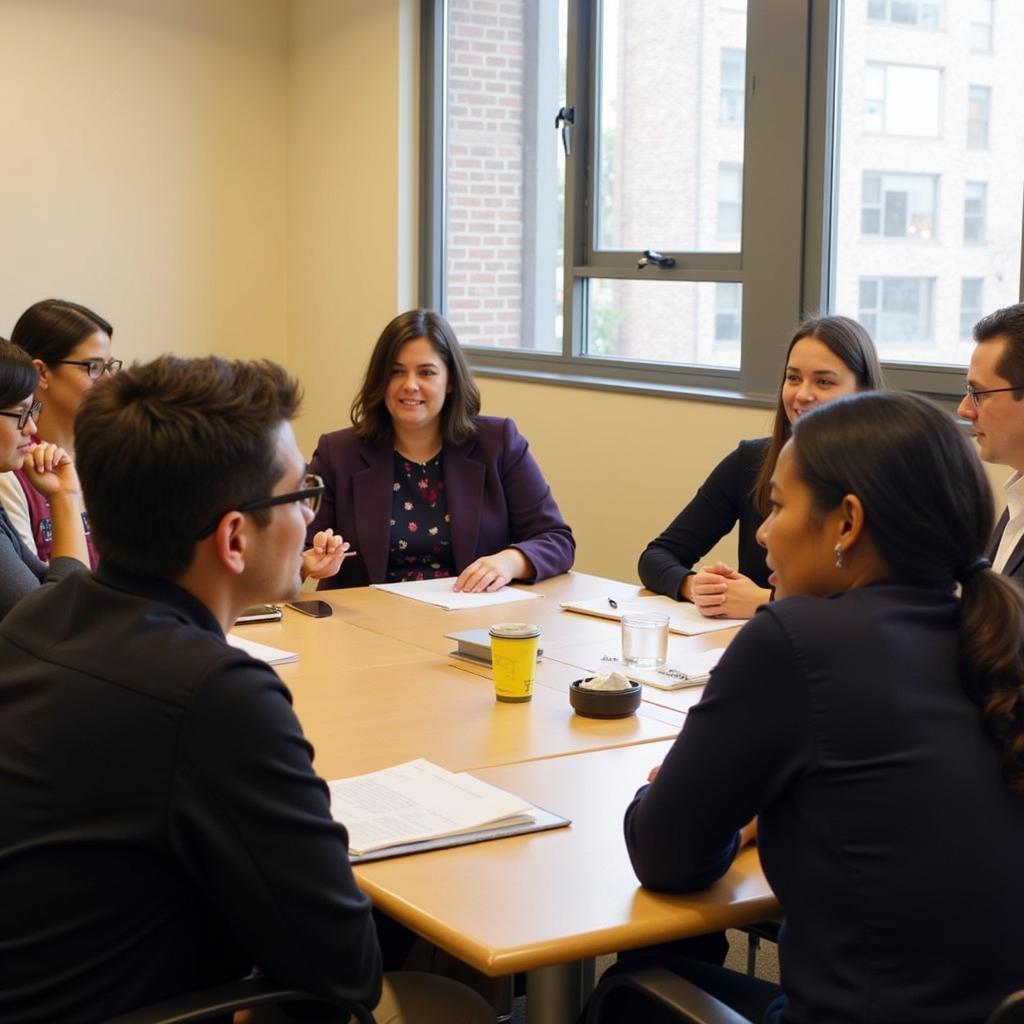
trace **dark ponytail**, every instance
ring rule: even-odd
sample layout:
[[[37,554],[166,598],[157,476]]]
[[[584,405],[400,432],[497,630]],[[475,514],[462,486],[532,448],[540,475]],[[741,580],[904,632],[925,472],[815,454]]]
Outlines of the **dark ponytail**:
[[[1015,585],[992,570],[983,556],[995,516],[991,489],[976,453],[950,417],[924,398],[900,392],[874,392],[840,398],[800,418],[793,431],[795,463],[821,510],[834,509],[846,494],[855,494],[864,506],[866,531],[896,580],[920,585],[962,590],[957,670],[964,690],[980,708],[985,727],[1000,752],[1004,779],[1013,790],[1024,795],[1024,595]]]

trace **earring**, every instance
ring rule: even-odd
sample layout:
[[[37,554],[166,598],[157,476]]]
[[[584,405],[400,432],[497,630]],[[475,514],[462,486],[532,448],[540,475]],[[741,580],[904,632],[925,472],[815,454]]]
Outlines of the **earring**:
[[[840,543],[837,542],[834,549],[835,559],[835,566],[838,570],[843,568],[843,550]]]

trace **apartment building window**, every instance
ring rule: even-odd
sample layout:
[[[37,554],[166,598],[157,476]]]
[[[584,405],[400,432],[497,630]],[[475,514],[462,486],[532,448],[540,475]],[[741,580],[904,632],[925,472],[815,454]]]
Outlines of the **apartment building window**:
[[[906,25],[934,29],[939,27],[942,7],[941,0],[867,0],[867,16],[869,21],[888,22],[893,24]]]
[[[970,85],[968,92],[967,149],[989,149],[989,139],[991,88],[986,86]]]
[[[734,239],[740,237],[742,213],[742,165],[721,163],[718,170],[717,229],[717,234],[720,239]]]
[[[721,52],[720,73],[720,88],[719,119],[722,124],[742,124],[744,116],[745,72],[745,54],[743,50],[726,49]]]
[[[715,284],[715,341],[721,343],[738,343],[741,336],[742,296],[742,287],[739,283],[720,282]]]
[[[984,278],[978,277],[964,277],[961,281],[960,310],[960,326],[959,333],[961,339],[971,339],[974,325],[978,322],[985,313],[984,296]]]
[[[993,16],[994,0],[971,0],[970,34],[969,43],[971,52],[987,53],[992,51],[993,45]]]
[[[987,185],[979,182],[967,182],[965,188],[963,237],[965,243],[984,243],[986,239],[986,219]]]
[[[942,74],[941,69],[901,64],[868,62],[863,79],[864,101],[863,127],[866,133],[920,137],[937,137],[940,133],[940,101]]]
[[[929,277],[862,277],[860,283],[859,320],[879,343],[895,343],[928,341],[933,338],[933,301],[934,279]]]
[[[986,71],[993,83],[1012,82],[1024,64],[1024,7],[1000,9],[1000,46],[980,64],[971,56],[967,2],[952,19],[947,5],[871,5],[865,0],[703,0],[699,5],[647,0],[501,0],[497,10],[474,0],[421,0],[424,26],[421,301],[447,313],[479,373],[767,403],[778,387],[778,351],[800,317],[816,309],[864,317],[876,338],[892,385],[955,396],[971,351],[958,334],[963,274],[980,275],[998,262],[1001,274],[985,277],[984,300],[992,308],[1020,300],[1021,166],[1012,155],[975,172],[987,187],[942,195],[972,165],[965,130],[945,130],[946,89],[953,82],[959,96]],[[1015,122],[983,85],[972,107],[992,139],[1014,136]],[[987,220],[987,196],[1000,203],[1000,218]],[[914,31],[937,23],[944,34],[928,38]],[[893,54],[921,54],[918,65]],[[955,222],[963,202],[964,232]]]
[[[861,217],[861,231],[863,235],[928,240],[934,238],[937,180],[935,175],[864,172],[863,179]]]

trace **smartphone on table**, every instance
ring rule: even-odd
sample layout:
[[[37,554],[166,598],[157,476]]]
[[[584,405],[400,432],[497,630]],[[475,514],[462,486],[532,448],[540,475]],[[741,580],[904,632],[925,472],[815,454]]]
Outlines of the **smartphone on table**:
[[[315,618],[321,618],[330,617],[333,611],[332,607],[328,602],[321,600],[301,600],[303,601],[288,602],[286,607]]]

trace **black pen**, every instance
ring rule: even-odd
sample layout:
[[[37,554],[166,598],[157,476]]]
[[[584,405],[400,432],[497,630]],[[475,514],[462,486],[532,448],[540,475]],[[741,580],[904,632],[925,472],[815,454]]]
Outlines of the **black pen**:
[[[618,604],[613,598],[609,597],[607,600],[609,605],[612,609],[618,609]]]

